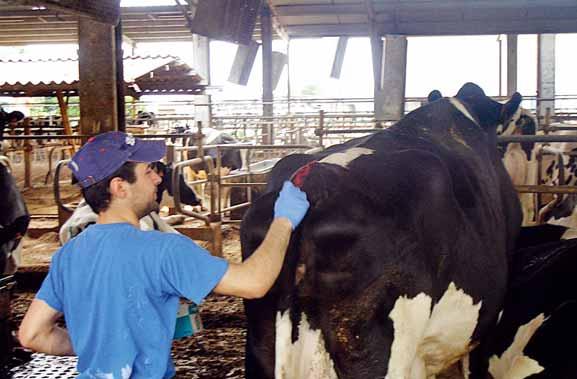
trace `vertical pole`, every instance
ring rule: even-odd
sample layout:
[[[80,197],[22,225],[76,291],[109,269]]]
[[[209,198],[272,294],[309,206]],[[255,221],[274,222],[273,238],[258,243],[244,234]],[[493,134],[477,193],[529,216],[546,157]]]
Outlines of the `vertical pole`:
[[[517,84],[518,68],[517,70],[518,62],[518,52],[517,54],[518,36],[516,35],[507,35],[507,95],[510,96],[517,91]]]
[[[211,83],[211,77],[210,70],[211,72],[210,57],[210,42],[209,38],[197,34],[193,34],[193,66],[197,72],[203,80],[203,84],[210,85]]]
[[[64,128],[65,134],[71,136],[72,132],[68,115],[68,105],[63,96],[61,90],[56,93],[60,111],[62,122]],[[70,156],[74,155],[75,149],[74,139],[68,139],[67,144],[71,146],[70,151]]]
[[[549,109],[550,115],[554,115],[555,111],[555,34],[539,34],[538,38],[538,90],[537,113],[541,122],[547,113],[547,109]]]
[[[33,147],[32,146],[29,139],[24,139],[24,173],[25,171],[24,180],[24,188],[32,188],[31,177],[32,173],[31,164]],[[22,122],[24,130],[24,135],[31,135],[30,128],[30,118],[25,117]]]
[[[319,146],[322,147],[323,147],[324,139],[324,110],[320,110],[319,113]]]
[[[404,114],[405,104],[406,68],[407,60],[407,39],[405,36],[389,35],[386,38],[384,59],[385,60],[382,90],[382,115],[385,120],[398,120],[402,118]]]
[[[125,97],[125,87],[123,63],[123,54],[122,43],[123,39],[122,32],[122,21],[119,21],[114,30],[115,34],[115,52],[116,74],[116,87],[118,130],[121,131],[126,131]]]
[[[502,60],[503,62],[502,53],[502,40],[501,35],[498,35],[497,39],[498,45],[498,72],[499,76],[498,81],[498,96],[502,96]]]
[[[273,88],[272,65],[272,23],[271,12],[267,4],[263,4],[261,11],[261,27],[262,43],[263,75],[263,93],[262,97],[263,107],[263,114],[265,121],[262,132],[264,137],[262,143],[265,144],[272,144],[274,140],[272,121],[273,113]]]
[[[287,59],[287,114],[291,114],[291,80],[290,59],[290,37],[287,41],[286,49]]]
[[[32,156],[33,148],[31,144],[29,139],[24,140],[24,159],[25,169],[24,188],[32,188],[31,178],[32,174]],[[31,135],[30,128],[30,118],[26,117],[23,121],[24,135]]]
[[[80,128],[81,134],[95,134],[118,130],[117,102],[116,85],[115,38],[114,27],[85,17],[80,17],[78,24],[80,96]]]

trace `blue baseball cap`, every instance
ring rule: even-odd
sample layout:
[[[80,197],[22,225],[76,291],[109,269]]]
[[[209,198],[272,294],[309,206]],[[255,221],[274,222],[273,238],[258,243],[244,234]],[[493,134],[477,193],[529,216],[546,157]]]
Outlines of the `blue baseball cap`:
[[[135,162],[152,162],[160,160],[166,153],[166,148],[164,140],[154,140],[146,141],[122,132],[115,131],[101,134],[91,138],[87,142],[80,150],[75,153],[68,165],[81,187],[86,188],[107,178],[120,168],[123,164],[130,161]]]

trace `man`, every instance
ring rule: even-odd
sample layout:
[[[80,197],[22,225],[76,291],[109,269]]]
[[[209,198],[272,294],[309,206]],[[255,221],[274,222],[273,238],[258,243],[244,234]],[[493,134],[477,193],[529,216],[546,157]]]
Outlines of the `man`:
[[[138,220],[156,206],[156,188],[161,180],[149,163],[160,160],[165,154],[164,142],[140,140],[120,132],[109,132],[91,139],[72,159],[69,165],[82,188],[84,198],[98,215],[98,222],[64,245],[53,257],[49,273],[23,320],[19,332],[21,345],[34,350],[55,355],[78,355],[79,378],[171,378],[175,371],[169,355],[179,297],[184,297],[198,304],[210,292],[247,298],[261,298],[271,287],[280,272],[292,230],[298,226],[309,207],[306,194],[287,181],[276,202],[274,218],[264,240],[255,254],[241,264],[234,264],[210,255],[187,238],[180,235],[138,230]],[[68,331],[57,326],[56,322],[64,313]]]

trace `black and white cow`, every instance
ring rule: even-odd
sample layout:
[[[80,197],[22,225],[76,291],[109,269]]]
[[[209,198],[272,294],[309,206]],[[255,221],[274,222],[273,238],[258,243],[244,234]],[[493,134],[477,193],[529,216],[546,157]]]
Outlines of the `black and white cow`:
[[[518,198],[496,147],[496,128],[516,112],[522,97],[517,93],[505,105],[492,101],[476,84],[466,83],[454,98],[440,99],[411,112],[389,129],[327,148],[302,168],[305,158],[294,159],[294,164],[281,160],[272,172],[274,186],[252,204],[241,225],[242,258],[248,258],[262,241],[273,216],[273,205],[283,180],[290,178],[306,192],[311,205],[308,214],[292,236],[281,274],[270,292],[262,299],[245,301],[248,325],[246,351],[246,378],[431,378],[460,361],[473,378],[483,378],[489,368],[486,353],[473,350],[495,325],[506,294],[509,262],[522,217]]]
[[[206,127],[202,129],[203,139],[202,141],[203,145],[221,145],[236,144],[240,142],[226,131]],[[221,150],[221,166],[229,171],[233,170],[242,169],[244,160],[241,150],[237,149],[228,149],[224,150]],[[214,159],[216,165],[216,148],[206,148],[203,153],[210,156]],[[190,138],[184,140],[183,145],[194,146],[195,144],[194,139]],[[196,132],[191,129],[187,129],[185,130],[180,130],[179,132],[189,133],[193,136]],[[196,150],[189,153],[188,159],[196,158],[197,154]],[[206,169],[204,166],[199,169]]]
[[[8,146],[8,144],[1,142],[3,139],[4,131],[6,127],[9,123],[19,121],[24,118],[24,114],[19,111],[7,112],[0,106],[0,154],[4,153],[5,150]]]
[[[505,300],[503,312],[493,334],[490,365],[490,370],[493,375],[499,377],[500,363],[508,359],[506,352],[516,349],[524,351],[526,356],[523,360],[532,361],[539,373],[530,377],[536,379],[577,378],[577,362],[574,358],[574,353],[577,342],[577,326],[575,322],[577,315],[577,284],[575,280],[577,273],[577,238],[565,241],[556,241],[520,249],[515,252],[511,267],[511,285]],[[550,229],[556,226],[546,225]],[[519,332],[521,326],[525,327]]]
[[[24,118],[24,114],[22,112],[18,111],[6,112],[1,106],[0,109],[0,139],[2,139],[6,125],[11,122],[14,122],[22,120]]]
[[[82,201],[75,210],[71,216],[60,229],[59,236],[62,245],[72,238],[80,233],[89,226],[96,223],[98,217],[86,202]],[[160,207],[164,205],[173,206],[173,201],[172,197],[174,193],[172,182],[172,176],[173,170],[171,166],[161,162],[154,162],[153,167],[162,179],[161,183],[157,186],[157,201]],[[174,224],[180,223],[184,220],[183,216],[178,215],[161,218],[156,211],[140,219],[140,225],[142,230],[156,230],[176,233],[175,229],[170,226]],[[195,193],[185,182],[181,174],[178,180],[179,184],[180,196],[181,202],[186,205],[196,206],[201,204]]]
[[[552,143],[546,145],[530,143],[509,143],[504,151],[504,164],[515,185],[566,185],[573,186],[577,185],[577,144],[572,142]],[[577,204],[577,195],[569,194],[541,195],[542,201],[541,208],[536,210],[536,202],[533,194],[523,192],[520,196],[524,215],[524,224],[541,223],[545,222],[556,225],[567,227],[567,231],[563,238],[567,239],[577,237],[577,215],[575,211]],[[541,135],[536,131],[534,118],[524,110],[514,122],[510,122],[502,131],[502,135]],[[541,171],[540,176],[537,155],[539,148],[547,153],[541,156]],[[554,135],[575,135],[575,131],[565,130],[554,132]]]
[[[15,272],[21,260],[20,251],[21,247],[20,242],[27,230],[29,224],[30,218],[25,202],[8,168],[0,160],[0,267],[0,275],[5,274],[11,274]]]

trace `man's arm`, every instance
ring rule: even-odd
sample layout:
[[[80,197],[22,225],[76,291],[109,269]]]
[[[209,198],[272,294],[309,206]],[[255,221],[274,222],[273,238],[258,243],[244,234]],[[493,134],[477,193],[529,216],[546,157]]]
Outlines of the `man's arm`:
[[[18,336],[21,344],[25,347],[38,352],[46,353],[52,355],[75,355],[67,330],[57,326],[56,322],[62,314],[51,307],[45,302],[38,299],[34,299],[29,308],[20,326]]]
[[[291,222],[286,218],[275,218],[272,223],[262,243],[248,259],[240,264],[230,263],[228,269],[223,277],[213,291],[217,293],[227,295],[232,295],[247,298],[259,298],[265,295],[274,283],[281,270],[291,234]]]
[[[240,264],[231,263],[223,277],[214,290],[217,293],[237,296],[245,298],[259,298],[265,295],[274,283],[281,270],[292,232],[303,219],[309,207],[309,203],[305,193],[288,181],[285,182],[274,207],[274,218],[262,243],[249,258]]]

